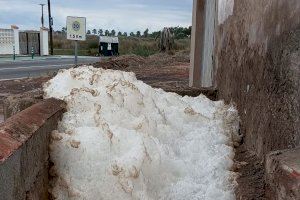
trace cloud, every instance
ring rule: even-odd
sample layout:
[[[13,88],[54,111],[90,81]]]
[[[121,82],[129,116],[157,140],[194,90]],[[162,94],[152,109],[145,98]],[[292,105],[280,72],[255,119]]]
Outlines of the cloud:
[[[52,13],[54,20],[54,29],[59,30],[65,25],[67,16],[82,16],[87,17],[87,29],[99,28],[106,29],[114,29],[117,31],[128,31],[126,32],[141,30],[148,28],[152,31],[158,30],[166,26],[190,26],[192,17],[192,0],[109,0],[63,0],[52,0]],[[46,3],[46,0],[0,0],[0,22],[1,26],[9,26],[12,24],[16,24],[22,29],[38,29],[40,25],[41,8],[38,4],[42,2]],[[45,7],[45,19],[47,25],[47,7]]]

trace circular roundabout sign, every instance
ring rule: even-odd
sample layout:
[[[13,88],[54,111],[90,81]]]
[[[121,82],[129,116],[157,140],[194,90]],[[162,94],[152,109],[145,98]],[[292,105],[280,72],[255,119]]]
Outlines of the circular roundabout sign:
[[[80,29],[80,23],[78,21],[74,21],[72,25],[73,30],[75,31],[79,31]]]

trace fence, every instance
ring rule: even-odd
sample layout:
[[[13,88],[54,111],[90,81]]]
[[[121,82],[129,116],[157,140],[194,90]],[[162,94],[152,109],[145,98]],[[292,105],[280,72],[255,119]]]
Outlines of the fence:
[[[0,29],[0,54],[13,54],[15,41],[14,33],[13,29]]]

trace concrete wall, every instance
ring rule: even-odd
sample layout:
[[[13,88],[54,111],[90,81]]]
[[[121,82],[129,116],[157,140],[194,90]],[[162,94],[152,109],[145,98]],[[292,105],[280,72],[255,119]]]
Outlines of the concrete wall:
[[[19,28],[16,26],[12,26],[11,28],[13,29],[14,37],[14,48],[15,52],[12,53],[15,53],[17,55],[21,54],[20,53],[20,49],[19,36]]]
[[[215,63],[216,71],[215,77],[220,99],[224,99],[228,102],[232,101],[236,103],[238,107],[242,121],[241,127],[242,132],[245,136],[245,142],[248,148],[254,151],[261,159],[270,151],[295,147],[300,145],[299,104],[300,100],[299,95],[299,68],[300,60],[299,53],[300,35],[297,29],[300,25],[300,0],[251,0],[225,1],[227,9],[226,13],[219,22],[216,32]],[[232,3],[234,3],[232,13],[231,11]]]
[[[14,26],[13,25],[11,29],[0,29],[0,54],[5,54],[3,55],[9,54],[13,54],[15,50],[15,54],[19,54],[19,32],[18,27]]]
[[[205,2],[205,26],[204,37],[204,41],[203,52],[202,50],[203,57],[201,75],[201,86],[207,88],[213,87],[213,54],[215,43],[215,39],[214,35],[216,24],[215,24],[217,20],[217,0],[210,0]]]
[[[291,150],[277,151],[271,153],[267,156],[266,163],[266,170],[267,178],[269,185],[274,193],[273,192],[274,198],[272,199],[285,200],[296,200],[300,199],[300,157],[299,159],[300,153],[300,147]]]
[[[270,199],[300,199],[299,193],[300,161],[299,151],[300,141],[300,14],[300,0],[218,0],[217,9],[217,24],[215,22],[213,64],[213,85],[218,91],[218,98],[223,99],[228,103],[235,103],[238,109],[241,120],[241,132],[244,136],[244,144],[248,152],[257,156],[261,163],[266,163],[266,182],[272,190],[265,193],[271,195]],[[206,29],[211,29],[205,23],[206,4],[211,0],[194,0],[194,13],[193,26],[193,33],[195,37],[192,41],[192,62],[192,66],[190,78],[191,85],[199,87],[203,86],[203,70],[209,66],[203,64],[203,36]],[[247,181],[251,184],[252,179]],[[254,187],[253,183],[250,187]]]
[[[33,200],[48,199],[48,155],[49,133],[57,128],[57,123],[63,113],[65,106],[64,102],[53,99],[49,99],[39,103],[11,117],[4,123],[0,124],[0,192],[1,196],[0,199],[11,200],[21,200],[26,199]]]
[[[217,21],[217,0],[194,0],[193,5],[192,33],[191,44],[191,58],[190,79],[189,84],[190,86],[206,88],[212,88],[214,85],[213,73],[214,75],[213,62],[214,45],[215,39],[214,35],[215,29],[215,25]]]
[[[49,36],[49,30],[45,28],[41,28],[40,31],[40,55],[43,56],[48,56],[49,54],[49,39],[48,34]]]
[[[0,54],[12,54],[13,52],[14,37],[13,30],[11,29],[0,29]]]
[[[12,54],[15,52],[16,55],[20,54],[20,46],[19,29],[18,27],[13,25],[10,29],[0,29],[0,54],[7,55]],[[41,28],[40,31],[40,52],[39,52],[41,56],[45,56],[49,55],[49,47],[48,40],[49,30],[46,28]]]
[[[205,25],[204,27],[205,20],[204,16],[205,8],[205,3],[203,0],[197,1],[199,0],[194,0],[193,5],[193,19],[191,38],[191,63],[189,83],[190,86],[201,87],[201,74],[202,68],[201,68],[203,60],[203,53],[204,41]]]

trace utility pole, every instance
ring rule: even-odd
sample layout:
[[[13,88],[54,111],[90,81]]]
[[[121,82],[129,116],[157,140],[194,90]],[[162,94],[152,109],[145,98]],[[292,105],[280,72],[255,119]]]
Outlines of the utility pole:
[[[45,4],[38,4],[41,6],[42,10],[42,14],[41,18],[42,28],[44,28],[44,15],[43,8]]]
[[[50,54],[53,55],[53,33],[52,35],[53,31],[53,27],[52,29],[53,23],[53,18],[51,16],[51,5],[50,0],[48,0],[48,6],[49,22],[50,38]]]

